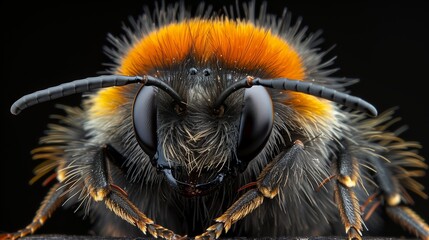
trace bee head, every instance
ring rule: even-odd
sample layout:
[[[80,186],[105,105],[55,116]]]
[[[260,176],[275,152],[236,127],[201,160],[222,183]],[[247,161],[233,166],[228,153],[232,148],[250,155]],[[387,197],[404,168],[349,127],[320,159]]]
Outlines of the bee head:
[[[192,67],[187,71],[183,71],[172,75],[170,71],[166,76],[158,76],[169,84],[182,99],[175,99],[166,92],[152,87],[142,87],[137,94],[133,107],[133,123],[136,138],[142,148],[150,157],[153,165],[160,172],[164,173],[166,179],[172,187],[185,196],[198,196],[205,195],[245,170],[249,162],[257,156],[265,146],[273,126],[273,108],[270,96],[265,88],[261,87],[248,88],[226,93],[229,84],[237,81],[244,77],[210,68],[200,68]]]

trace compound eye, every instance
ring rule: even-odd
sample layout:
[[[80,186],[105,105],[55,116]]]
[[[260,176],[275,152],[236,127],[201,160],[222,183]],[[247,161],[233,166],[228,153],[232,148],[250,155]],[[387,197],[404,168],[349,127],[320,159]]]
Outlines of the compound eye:
[[[132,114],[134,131],[137,140],[140,146],[151,159],[155,155],[157,146],[157,135],[156,131],[157,127],[157,108],[155,98],[155,92],[154,87],[150,86],[143,86],[138,92],[134,101]]]
[[[239,160],[242,161],[249,162],[258,155],[265,145],[271,133],[274,119],[272,102],[271,97],[265,88],[261,86],[254,86],[251,88],[245,89],[244,98],[244,105],[242,110],[239,131],[239,137],[237,149],[237,155]]]

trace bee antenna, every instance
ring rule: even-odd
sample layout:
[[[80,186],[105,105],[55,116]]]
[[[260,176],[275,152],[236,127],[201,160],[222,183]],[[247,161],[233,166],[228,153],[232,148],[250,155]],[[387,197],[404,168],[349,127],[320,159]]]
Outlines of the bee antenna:
[[[171,96],[174,100],[176,102],[182,105],[184,104],[180,96],[169,85],[157,78],[150,76],[132,76],[110,75],[101,75],[103,76],[92,77],[76,80],[71,82],[65,83],[29,94],[25,95],[13,103],[10,109],[11,113],[15,115],[19,114],[24,109],[37,104],[70,95],[89,91],[101,88],[116,86],[122,86],[130,84],[139,83],[155,86],[163,90]]]
[[[214,106],[216,109],[221,106],[230,94],[242,88],[249,88],[256,85],[262,86],[274,89],[288,90],[303,93],[322,98],[335,102],[348,107],[362,111],[372,116],[377,116],[377,110],[373,105],[362,99],[333,89],[310,82],[296,80],[292,80],[284,78],[266,79],[254,78],[249,76],[233,84],[223,91],[218,98]]]

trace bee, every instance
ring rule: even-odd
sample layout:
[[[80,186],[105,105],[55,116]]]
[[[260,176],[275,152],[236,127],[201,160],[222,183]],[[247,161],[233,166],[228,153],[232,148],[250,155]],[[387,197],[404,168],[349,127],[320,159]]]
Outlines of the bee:
[[[147,9],[133,25],[133,30],[127,29],[124,36],[109,36],[112,47],[106,50],[113,63],[107,74],[73,81],[25,95],[12,105],[11,112],[17,114],[31,106],[74,94],[85,93],[81,106],[59,106],[64,112],[63,116],[54,115],[56,123],[50,125],[41,140],[41,145],[33,150],[33,158],[46,160],[36,169],[32,182],[43,178],[52,185],[31,223],[15,233],[3,234],[0,238],[14,239],[31,234],[41,227],[60,206],[74,206],[94,219],[94,232],[99,235],[140,237],[149,236],[170,239],[193,237],[197,239],[217,239],[221,237],[261,237],[341,235],[350,239],[361,239],[368,229],[374,229],[384,214],[419,238],[429,239],[429,225],[409,206],[414,202],[409,192],[426,197],[423,187],[414,177],[423,176],[426,165],[418,152],[419,144],[404,140],[399,136],[403,129],[391,129],[396,120],[393,108],[380,114],[372,104],[348,93],[348,86],[355,83],[352,79],[331,77],[333,60],[323,61],[326,51],[318,51],[319,33],[308,34],[299,24],[292,24],[288,11],[277,17],[266,12],[267,4],[258,5],[252,0],[241,7],[227,8],[224,14],[218,14],[201,3],[192,15],[182,3],[156,6],[154,15]]]

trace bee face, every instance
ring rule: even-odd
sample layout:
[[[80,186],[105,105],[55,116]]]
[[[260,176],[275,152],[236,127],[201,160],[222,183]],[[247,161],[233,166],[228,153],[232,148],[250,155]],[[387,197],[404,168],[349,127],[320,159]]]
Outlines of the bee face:
[[[188,71],[176,73],[170,73],[161,77],[176,87],[176,91],[182,96],[183,102],[174,102],[169,95],[150,87],[143,87],[137,92],[133,107],[133,125],[136,138],[140,146],[149,157],[157,171],[164,173],[166,179],[174,189],[187,196],[196,196],[210,193],[216,188],[245,170],[249,162],[262,151],[270,135],[274,123],[271,97],[265,89],[261,87],[243,90],[230,95],[220,106],[215,106],[215,102],[224,89],[233,78],[232,74],[226,71],[206,67],[201,71],[192,66]],[[233,76],[237,79],[242,76]]]

